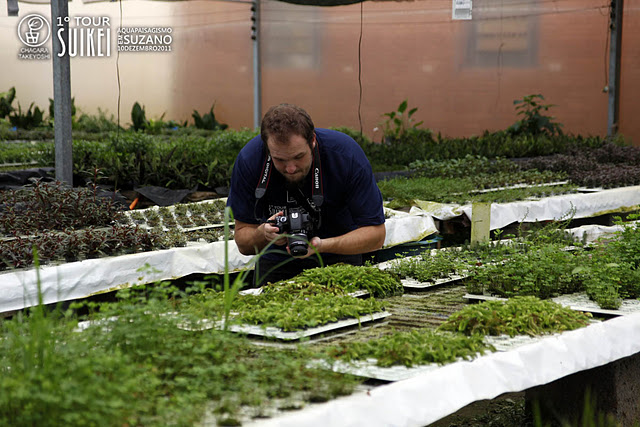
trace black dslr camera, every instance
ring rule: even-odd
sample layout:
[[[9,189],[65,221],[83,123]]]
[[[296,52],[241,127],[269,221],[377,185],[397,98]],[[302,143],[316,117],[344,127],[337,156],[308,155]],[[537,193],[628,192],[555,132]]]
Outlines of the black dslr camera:
[[[313,217],[300,207],[291,207],[285,210],[284,215],[268,221],[279,229],[278,233],[285,233],[289,235],[287,239],[290,252],[293,256],[302,256],[307,254],[310,237],[314,235],[315,223]]]

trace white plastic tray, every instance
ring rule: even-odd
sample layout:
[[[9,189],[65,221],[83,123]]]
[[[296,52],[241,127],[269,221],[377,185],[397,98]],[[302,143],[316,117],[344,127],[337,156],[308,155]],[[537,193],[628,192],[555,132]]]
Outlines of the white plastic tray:
[[[577,311],[589,312],[595,314],[599,314],[611,316],[619,316],[640,313],[640,300],[632,299],[623,300],[620,308],[616,310],[602,309],[583,292],[563,295],[551,299],[552,301]],[[507,298],[502,298],[488,295],[470,294],[468,293],[464,295],[465,299],[478,301],[501,300],[507,300]]]
[[[365,315],[358,318],[351,318],[329,323],[318,327],[310,328],[298,331],[286,332],[281,329],[276,327],[241,324],[229,324],[230,331],[256,337],[273,338],[286,341],[293,341],[305,338],[312,338],[330,332],[336,332],[345,328],[366,324],[383,320],[392,314],[388,312],[380,312],[369,315]],[[215,321],[204,319],[194,327],[184,323],[178,326],[183,330],[197,331],[215,328],[222,329],[225,321]]]
[[[435,363],[424,365],[420,365],[409,367],[402,365],[387,367],[376,366],[376,359],[368,359],[365,361],[357,361],[349,362],[337,361],[332,364],[322,361],[315,361],[315,366],[341,373],[350,374],[377,380],[391,382],[408,379],[426,372],[432,371],[442,366]],[[487,344],[493,345],[497,351],[509,351],[524,345],[530,344],[542,340],[551,336],[557,336],[561,334],[554,334],[531,337],[527,335],[511,337],[507,335],[493,336],[486,336],[484,340]]]

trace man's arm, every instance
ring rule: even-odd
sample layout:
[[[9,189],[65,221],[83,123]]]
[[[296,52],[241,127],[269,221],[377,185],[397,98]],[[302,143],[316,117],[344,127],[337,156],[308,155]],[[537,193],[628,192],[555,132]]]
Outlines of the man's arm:
[[[241,254],[246,255],[255,255],[265,247],[269,242],[274,241],[278,245],[282,245],[286,243],[286,239],[282,235],[278,234],[279,228],[269,223],[255,224],[246,223],[235,219],[235,226],[234,239]],[[282,215],[281,212],[269,218],[272,219],[276,216]]]
[[[385,223],[379,225],[363,226],[349,232],[340,236],[322,239],[315,237],[311,239],[308,257],[315,252],[324,253],[333,253],[343,255],[351,255],[367,253],[382,248],[386,235]],[[314,247],[315,251],[311,248]]]

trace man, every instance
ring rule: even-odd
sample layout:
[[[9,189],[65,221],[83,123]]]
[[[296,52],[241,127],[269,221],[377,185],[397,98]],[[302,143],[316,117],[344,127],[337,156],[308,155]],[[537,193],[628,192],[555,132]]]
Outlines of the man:
[[[258,259],[254,276],[256,286],[293,277],[305,269],[319,266],[319,255],[324,265],[341,262],[362,265],[362,254],[381,248],[386,234],[381,194],[375,182],[370,163],[359,145],[350,137],[340,132],[326,129],[316,129],[308,113],[298,106],[286,104],[271,107],[263,118],[260,135],[252,139],[240,152],[234,165],[228,202],[235,219],[235,242],[243,255],[256,254],[272,242],[266,253]],[[279,218],[287,234],[286,225],[299,225],[301,218],[307,227],[308,243],[285,238],[277,224]]]

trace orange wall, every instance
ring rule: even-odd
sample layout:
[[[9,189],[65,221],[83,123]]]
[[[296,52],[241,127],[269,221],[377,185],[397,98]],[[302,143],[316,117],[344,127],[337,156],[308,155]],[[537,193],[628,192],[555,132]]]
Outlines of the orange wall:
[[[448,136],[468,136],[488,130],[504,129],[517,119],[512,101],[539,92],[554,106],[550,112],[569,134],[598,135],[606,134],[608,97],[602,90],[606,82],[608,0],[474,0],[474,20],[452,21],[451,0],[374,2],[336,7],[306,7],[269,0],[261,0],[262,109],[283,101],[298,103],[310,112],[318,126],[346,126],[359,129],[359,70],[361,66],[362,102],[360,109],[363,132],[379,141],[381,134],[373,130],[381,123],[383,113],[395,110],[401,101],[408,98],[410,106],[419,108],[414,118],[425,121],[423,126]],[[131,107],[136,100],[146,107],[148,117],[191,121],[192,111],[207,112],[215,102],[216,117],[234,128],[253,127],[253,78],[250,4],[219,1],[151,2],[130,0],[122,3],[122,20],[124,26],[171,26],[174,34],[173,49],[170,53],[129,53],[107,58],[72,58],[72,92],[80,112],[94,113],[99,109],[115,115],[120,95],[121,121],[129,123]],[[23,108],[33,102],[45,109],[52,94],[51,61],[29,62],[15,58],[19,45],[15,30],[19,17],[0,17],[0,92],[15,85]],[[620,132],[640,146],[640,121],[635,118],[640,90],[640,0],[625,0],[622,58]],[[114,39],[120,17],[119,2],[82,3],[70,1],[70,15],[110,16]],[[20,15],[32,12],[50,14],[50,6],[20,2]],[[362,38],[360,63],[358,57],[362,5]],[[500,4],[502,9],[484,7]]]
[[[449,136],[465,136],[507,127],[517,119],[512,100],[540,92],[553,107],[550,111],[569,133],[588,135],[605,135],[607,126],[607,95],[601,91],[606,84],[604,71],[606,44],[607,10],[600,8],[602,0],[517,1],[516,6],[496,12],[491,16],[483,15],[482,2],[475,0],[474,21],[451,21],[451,0],[431,0],[411,2],[364,2],[361,66],[363,92],[361,110],[363,131],[379,140],[374,128],[381,122],[383,113],[394,110],[403,99],[419,109],[415,116],[425,126]],[[297,103],[307,108],[318,126],[348,126],[359,129],[358,41],[360,33],[360,5],[325,8],[299,6],[266,1],[262,7],[262,65],[263,111],[271,105],[285,101]],[[179,50],[183,60],[178,62],[177,104],[183,109],[217,100],[216,112],[233,126],[252,126],[252,101],[251,47],[248,25],[212,30],[190,38]],[[639,0],[627,0],[625,16],[621,108],[621,132],[640,144],[640,125],[633,118],[640,79],[637,44]],[[528,35],[527,64],[509,63],[496,52],[487,54],[483,66],[471,64],[468,59],[470,40],[479,35],[472,27],[483,19],[506,45],[513,42],[508,33],[526,25]],[[303,57],[302,65],[293,66],[282,53],[283,62],[273,61],[274,49],[264,48],[281,43],[283,51],[290,50]],[[205,57],[194,52],[204,47],[208,53]],[[193,83],[207,81],[204,87]],[[294,45],[300,39],[303,47]],[[520,18],[509,19],[510,14]]]

